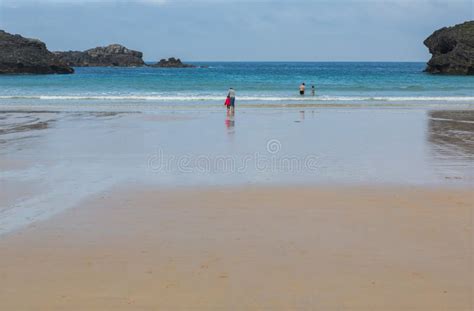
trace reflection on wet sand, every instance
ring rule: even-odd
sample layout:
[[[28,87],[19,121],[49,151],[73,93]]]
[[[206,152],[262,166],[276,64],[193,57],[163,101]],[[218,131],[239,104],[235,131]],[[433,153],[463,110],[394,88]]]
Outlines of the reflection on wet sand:
[[[302,110],[300,111],[299,112],[299,120],[295,120],[294,122],[297,123],[301,123],[305,121],[308,116],[308,119],[314,119],[315,117],[315,112],[314,110],[308,111]]]
[[[44,129],[48,128],[48,124],[54,120],[42,121],[39,117],[23,116],[19,116],[15,118],[10,118],[6,117],[0,119],[0,135],[27,131]]]
[[[123,113],[117,112],[82,112],[62,113],[58,111],[31,111],[27,112],[18,110],[13,110],[9,111],[0,111],[0,144],[4,144],[8,142],[12,142],[24,140],[30,138],[38,137],[32,134],[40,130],[45,130],[50,128],[53,124],[63,118],[84,120],[91,118],[112,119]]]
[[[300,111],[300,117],[301,121],[304,121],[305,119],[305,111]]]
[[[235,132],[235,115],[233,112],[227,111],[227,113],[225,123],[227,130],[228,134],[234,134]]]
[[[21,112],[6,112],[0,114],[0,144],[4,144],[13,141],[25,140],[36,136],[31,134],[38,131],[48,129],[52,123],[56,121],[56,113],[33,114]]]
[[[474,179],[474,110],[469,110],[465,111],[429,111],[428,136],[428,140],[430,144],[431,152],[435,165],[446,170],[446,179]]]
[[[124,114],[123,112],[96,111],[97,112],[78,112],[71,115],[71,117],[76,118],[87,119],[91,119],[100,118],[105,120],[106,119],[113,119],[120,116]],[[132,112],[126,112],[129,113],[134,113]]]

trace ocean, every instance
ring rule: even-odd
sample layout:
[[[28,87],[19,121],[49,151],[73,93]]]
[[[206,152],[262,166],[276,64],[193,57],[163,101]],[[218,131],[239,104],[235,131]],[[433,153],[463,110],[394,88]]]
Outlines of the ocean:
[[[474,76],[441,76],[424,73],[425,63],[417,62],[219,62],[196,63],[195,65],[209,67],[201,68],[171,69],[146,67],[140,68],[75,68],[77,73],[70,75],[8,75],[0,76],[0,107],[5,105],[36,106],[48,105],[101,106],[126,105],[159,108],[209,108],[218,107],[223,104],[228,88],[233,86],[237,91],[237,106],[248,107],[329,106],[428,106],[469,107],[474,105]],[[307,95],[299,96],[298,87],[303,81],[307,86]],[[316,96],[311,96],[310,85],[316,86]]]

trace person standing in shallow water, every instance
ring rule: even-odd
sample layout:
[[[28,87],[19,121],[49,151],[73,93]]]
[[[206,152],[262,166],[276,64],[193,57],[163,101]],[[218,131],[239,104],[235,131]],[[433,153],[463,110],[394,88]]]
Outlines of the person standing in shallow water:
[[[300,94],[301,95],[303,96],[305,93],[305,83],[302,83],[299,88]]]
[[[236,93],[235,91],[232,87],[229,89],[228,96],[230,99],[230,103],[229,108],[230,106],[230,112],[233,113],[234,113],[235,109],[235,99]]]
[[[315,96],[315,86],[313,85],[312,84],[311,91],[312,96]]]

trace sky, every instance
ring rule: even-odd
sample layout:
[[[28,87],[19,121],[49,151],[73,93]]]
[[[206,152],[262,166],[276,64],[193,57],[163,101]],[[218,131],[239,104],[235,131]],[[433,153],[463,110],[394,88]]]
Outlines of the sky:
[[[474,0],[253,0],[14,0],[0,0],[0,29],[44,41],[50,50],[82,50],[114,43],[118,43],[143,52],[145,61],[153,61],[173,56],[190,61],[425,61],[429,59],[428,51],[422,41],[436,29],[474,19]]]

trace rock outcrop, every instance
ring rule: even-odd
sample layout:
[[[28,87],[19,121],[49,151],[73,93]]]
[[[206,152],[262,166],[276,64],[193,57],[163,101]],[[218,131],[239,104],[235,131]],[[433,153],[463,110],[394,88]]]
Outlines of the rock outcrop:
[[[177,59],[173,57],[172,57],[168,59],[161,59],[158,63],[151,65],[152,67],[171,68],[195,68],[196,66],[188,64],[184,64],[179,58]]]
[[[39,40],[26,38],[19,35],[12,35],[0,29],[0,74],[69,74],[74,72],[74,70],[58,59],[55,54],[49,51],[44,43]]]
[[[145,64],[142,58],[143,56],[142,52],[131,50],[119,44],[114,44],[104,47],[98,47],[81,52],[82,51],[54,52],[60,59],[70,66],[77,67],[110,67],[114,66],[119,67],[131,67],[144,66]]]
[[[474,75],[474,21],[471,21],[451,27],[443,28],[436,31],[423,42],[428,47],[432,57],[427,66],[426,71],[430,73],[443,74]]]

